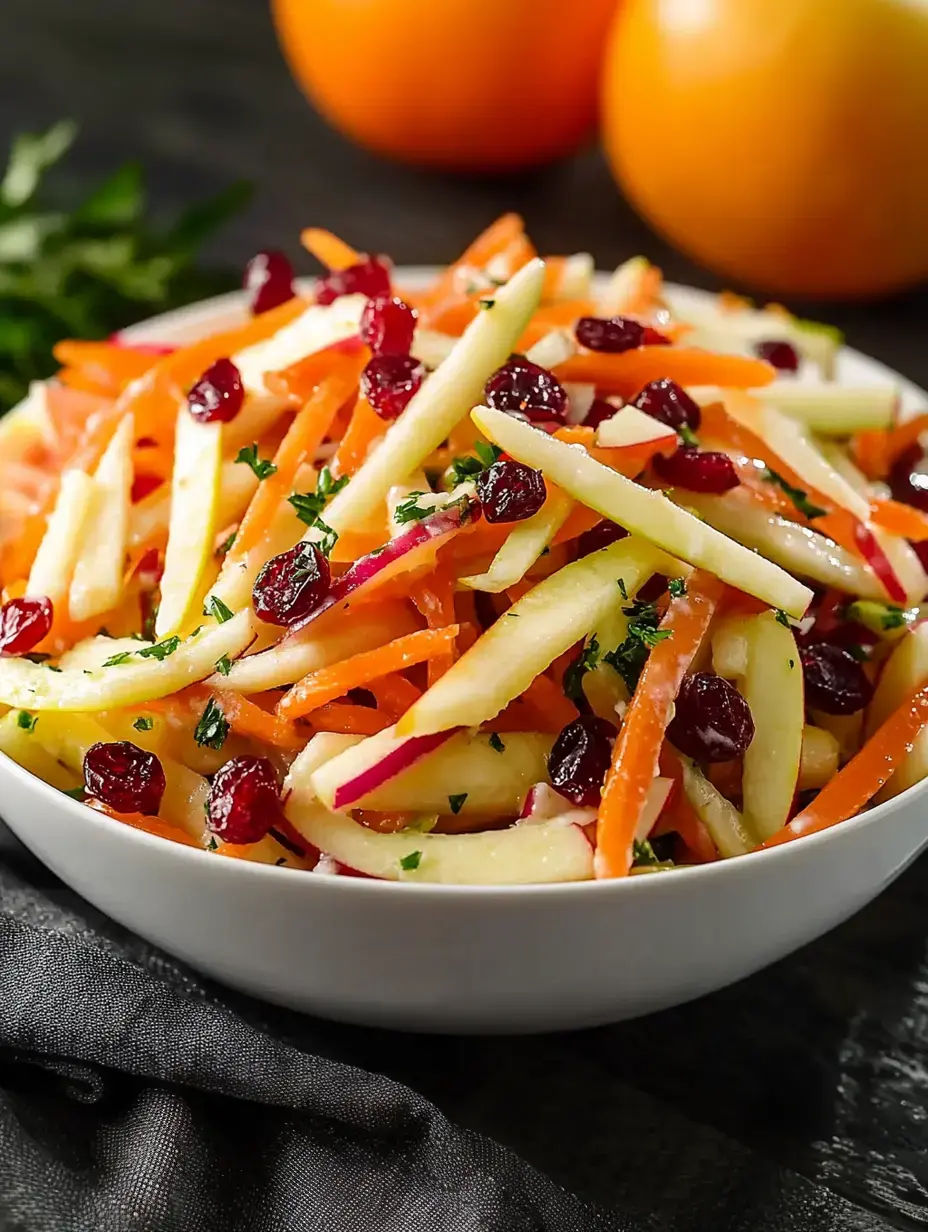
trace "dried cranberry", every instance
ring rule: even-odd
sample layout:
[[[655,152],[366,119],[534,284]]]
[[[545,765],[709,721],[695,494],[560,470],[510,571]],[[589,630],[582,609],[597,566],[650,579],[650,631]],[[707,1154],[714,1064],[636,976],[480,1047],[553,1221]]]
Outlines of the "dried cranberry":
[[[302,541],[291,549],[270,559],[259,572],[253,587],[253,601],[256,614],[264,622],[289,628],[316,610],[328,595],[331,585],[330,567],[326,558],[316,545]]]
[[[618,353],[627,351],[643,345],[646,332],[644,325],[631,318],[615,317],[607,319],[594,317],[582,317],[576,322],[575,335],[579,344],[589,350],[599,352]]]
[[[227,358],[220,358],[213,363],[193,386],[187,396],[188,408],[192,417],[202,423],[215,422],[228,423],[236,417],[244,404],[245,394],[239,369]]]
[[[806,702],[809,707],[833,715],[851,715],[863,709],[871,699],[873,687],[862,666],[849,652],[834,644],[819,642],[800,649],[800,655],[804,676]]]
[[[232,759],[220,768],[214,777],[210,790],[206,809],[208,829],[228,843],[241,844],[258,842],[265,837],[278,818],[280,805],[280,791],[275,771],[269,759],[253,756],[241,756]]]
[[[360,262],[341,270],[332,270],[317,282],[315,292],[316,302],[321,305],[329,305],[341,296],[352,294],[363,294],[369,298],[390,297],[391,291],[390,270],[383,260],[375,257],[367,257]]]
[[[363,342],[376,354],[408,355],[411,350],[418,312],[399,298],[383,295],[369,299],[362,314],[360,325],[360,335]]]
[[[548,759],[549,777],[554,788],[578,807],[597,807],[600,801],[604,779],[611,763],[612,747],[616,732],[614,727],[604,719],[591,715],[584,715],[565,726],[556,739]]]
[[[667,730],[668,737],[681,752],[700,762],[723,762],[742,757],[756,733],[749,705],[732,684],[720,676],[705,672],[685,677],[675,702],[675,715]]]
[[[166,786],[164,770],[157,756],[128,741],[94,744],[86,752],[83,765],[86,792],[118,812],[157,815]]]
[[[524,520],[532,516],[543,507],[547,494],[545,482],[541,472],[513,460],[499,460],[478,475],[476,486],[483,513],[489,523],[506,523]]]
[[[14,598],[0,607],[0,654],[15,655],[28,653],[46,637],[51,628],[54,614],[52,601],[45,596]]]
[[[521,356],[514,356],[488,380],[485,389],[485,399],[488,406],[509,413],[519,413],[533,422],[554,420],[561,424],[565,421],[568,403],[567,393],[551,372]]]
[[[583,420],[584,426],[596,428],[601,423],[617,414],[617,408],[606,400],[597,398],[591,404]]]
[[[928,459],[918,444],[914,444],[901,455],[891,468],[888,479],[893,498],[928,513]]]
[[[627,537],[628,532],[622,527],[606,518],[593,527],[579,536],[577,542],[577,555],[578,559]]]
[[[755,347],[755,353],[780,371],[794,372],[798,371],[800,360],[797,350],[792,344],[784,340],[759,341]]]
[[[671,379],[665,378],[647,383],[632,400],[631,405],[661,422],[677,430],[685,426],[694,431],[698,429],[701,421],[701,414],[699,406],[681,386]]]
[[[401,414],[421,385],[425,374],[424,366],[409,355],[379,355],[373,357],[366,366],[361,377],[361,391],[375,412],[384,420],[394,420]]]
[[[739,485],[740,481],[732,461],[725,453],[710,451],[701,451],[684,445],[668,458],[657,453],[652,460],[653,468],[659,477],[666,482],[690,491],[715,494],[722,493]]]
[[[295,293],[293,283],[293,271],[291,263],[285,255],[278,251],[265,251],[259,253],[249,261],[245,271],[244,282],[244,289],[251,293],[251,311],[253,315],[260,315],[292,299]]]

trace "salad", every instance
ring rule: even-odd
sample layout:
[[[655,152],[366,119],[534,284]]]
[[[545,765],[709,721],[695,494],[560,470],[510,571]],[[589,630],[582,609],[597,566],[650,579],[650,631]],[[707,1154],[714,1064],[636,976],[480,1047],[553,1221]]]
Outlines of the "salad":
[[[504,215],[425,289],[405,288],[385,257],[362,255],[326,231],[307,229],[302,240],[326,271],[304,291],[281,253],[260,253],[246,271],[249,310],[236,325],[180,347],[74,341],[58,344],[59,373],[4,422],[0,493],[0,750],[50,785],[129,825],[214,854],[336,875],[466,884],[558,882],[642,874],[739,856],[833,826],[928,775],[928,466],[922,457],[928,414],[900,421],[895,387],[845,388],[833,378],[841,340],[832,330],[728,296],[692,301],[663,286],[659,269],[636,257],[600,283],[588,254],[539,259],[517,215]]]

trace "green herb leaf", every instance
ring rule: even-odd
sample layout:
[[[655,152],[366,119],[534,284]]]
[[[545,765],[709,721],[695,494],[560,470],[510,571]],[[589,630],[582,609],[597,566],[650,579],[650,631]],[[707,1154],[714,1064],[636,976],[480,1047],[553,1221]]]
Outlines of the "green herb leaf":
[[[418,869],[422,856],[422,852],[417,850],[401,858],[399,862],[401,867],[405,871],[412,871]]]
[[[17,718],[17,724],[19,728],[31,733],[35,728],[38,721],[38,716],[32,715],[26,711],[19,711]]]
[[[490,735],[488,743],[490,747],[495,751],[502,754],[505,750],[505,745],[498,733],[494,732]]]
[[[567,668],[563,674],[563,691],[568,698],[576,703],[581,703],[584,699],[582,684],[584,676],[596,667],[600,657],[600,647],[594,634],[578,656]]]
[[[492,309],[495,305],[495,299],[479,299],[478,303],[479,309],[486,310]]]
[[[136,652],[137,656],[143,658],[152,658],[161,661],[175,652],[180,644],[180,637],[176,635],[166,639],[162,642],[143,648]]]
[[[344,476],[337,480],[333,480],[330,469],[326,466],[320,472],[315,493],[292,493],[288,500],[294,509],[299,519],[308,526],[316,528],[322,535],[317,545],[325,556],[329,556],[337,541],[339,535],[321,519],[321,514],[328,500],[340,491],[349,482],[349,476]]]
[[[82,786],[81,786],[70,789],[67,789],[62,793],[82,803],[85,800],[86,796],[86,789]]]
[[[494,444],[483,442],[476,442],[474,447],[477,455],[483,464],[485,470],[496,463],[502,455],[503,451],[500,447]]]
[[[686,446],[695,447],[699,444],[697,436],[687,424],[683,423],[676,429],[679,436]]]
[[[219,624],[225,623],[233,618],[233,613],[223,601],[217,595],[210,595],[206,602],[203,609],[204,615],[210,615],[214,616]]]
[[[460,812],[467,798],[468,792],[453,795],[449,795],[448,799],[451,812],[456,815]]]
[[[277,467],[273,462],[258,458],[257,443],[241,448],[236,458],[236,463],[243,463],[248,465],[260,482],[261,481],[277,472]]]
[[[421,521],[435,511],[433,507],[418,505],[418,498],[427,494],[420,492],[412,494],[396,507],[393,520],[399,525],[414,521]]]
[[[766,481],[779,487],[789,498],[800,513],[810,520],[824,516],[828,510],[810,503],[805,491],[789,484],[779,473],[768,467],[763,473],[762,478]]]
[[[776,621],[785,627],[790,628],[790,623],[789,618],[786,612],[781,609],[776,609],[775,616]]]
[[[903,608],[892,604],[887,604],[885,612],[881,616],[881,625],[883,630],[889,630],[905,626],[907,623],[906,614]]]
[[[148,716],[140,716],[134,721],[133,725],[134,729],[141,732],[146,731],[152,731],[154,724],[154,719]]]
[[[216,661],[215,666],[217,672],[223,676],[228,676],[231,670],[231,661],[227,655],[223,655],[220,659]]]
[[[122,651],[110,657],[103,662],[103,667],[109,667],[119,665],[129,660],[132,656],[133,652],[127,651]]]
[[[229,734],[230,726],[218,704],[211,697],[195,729],[194,735],[196,743],[202,747],[208,747],[217,750],[222,748]]]
[[[659,643],[672,635],[672,631],[659,629],[660,615],[655,605],[636,599],[631,607],[623,609],[623,614],[629,617],[626,640],[613,651],[607,652],[601,657],[622,677],[630,693],[634,692],[650,650]]]
[[[668,589],[671,597],[678,598],[686,595],[686,583],[684,579],[680,578],[670,578],[668,585]]]
[[[233,531],[229,535],[217,549],[215,555],[223,557],[229,552],[235,541],[237,535],[237,531]]]
[[[206,846],[206,850],[213,852],[218,851],[218,842],[214,837],[210,837],[208,841]]]
[[[649,841],[634,839],[632,849],[633,857],[632,864],[639,867],[648,866],[654,866],[662,863],[655,853]]]
[[[865,647],[860,644],[850,644],[844,647],[852,657],[859,662],[868,662],[870,657]]]
[[[617,581],[618,588],[623,599],[627,602],[629,597],[624,579],[620,577]]]

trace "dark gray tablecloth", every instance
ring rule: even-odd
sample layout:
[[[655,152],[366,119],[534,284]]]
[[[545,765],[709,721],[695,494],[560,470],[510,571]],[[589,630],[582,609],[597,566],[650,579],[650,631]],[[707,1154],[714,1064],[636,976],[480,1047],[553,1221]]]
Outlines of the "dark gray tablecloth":
[[[207,986],[106,922],[31,863],[3,849],[0,877],[0,1227],[36,1232],[306,1228],[331,1230],[672,1228],[734,1230],[911,1228],[928,1224],[928,970],[925,965],[927,865],[916,865],[870,909],[803,952],[725,993],[644,1021],[571,1036],[518,1040],[418,1039],[328,1026],[259,1007]],[[83,179],[137,156],[152,169],[155,201],[164,210],[244,176],[260,186],[254,206],[216,245],[216,256],[237,264],[268,243],[296,252],[295,235],[307,223],[332,226],[363,248],[388,251],[400,262],[446,261],[496,212],[519,208],[543,250],[591,249],[605,267],[636,251],[647,251],[676,279],[713,287],[713,281],[652,237],[618,199],[598,154],[588,153],[559,168],[505,182],[459,181],[391,167],[345,145],[313,116],[283,70],[261,0],[4,0],[0,6],[0,139],[72,114],[86,126],[73,174]],[[846,328],[850,341],[928,385],[928,355],[923,343],[928,301],[922,292],[876,307],[807,306]],[[473,1134],[487,1135],[518,1153],[531,1167]]]

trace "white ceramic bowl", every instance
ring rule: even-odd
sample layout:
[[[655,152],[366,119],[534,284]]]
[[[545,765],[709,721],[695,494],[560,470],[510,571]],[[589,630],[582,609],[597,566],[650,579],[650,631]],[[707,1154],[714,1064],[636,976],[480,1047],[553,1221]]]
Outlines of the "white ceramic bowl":
[[[82,807],[0,755],[0,797],[4,819],[23,843],[67,884],[114,919],[216,979],[260,998],[338,1020],[384,1027],[441,1032],[530,1032],[597,1025],[653,1011],[700,996],[756,971],[832,928],[870,901],[916,857],[928,840],[928,784],[916,788],[828,832],[765,852],[707,866],[619,881],[528,887],[444,887],[322,876],[230,860],[158,839]],[[147,323],[133,332],[138,340],[184,341],[237,318],[239,300],[228,297]],[[884,367],[848,351],[839,366],[841,380],[860,383],[900,379]],[[907,398],[924,405],[926,395],[902,381]]]

